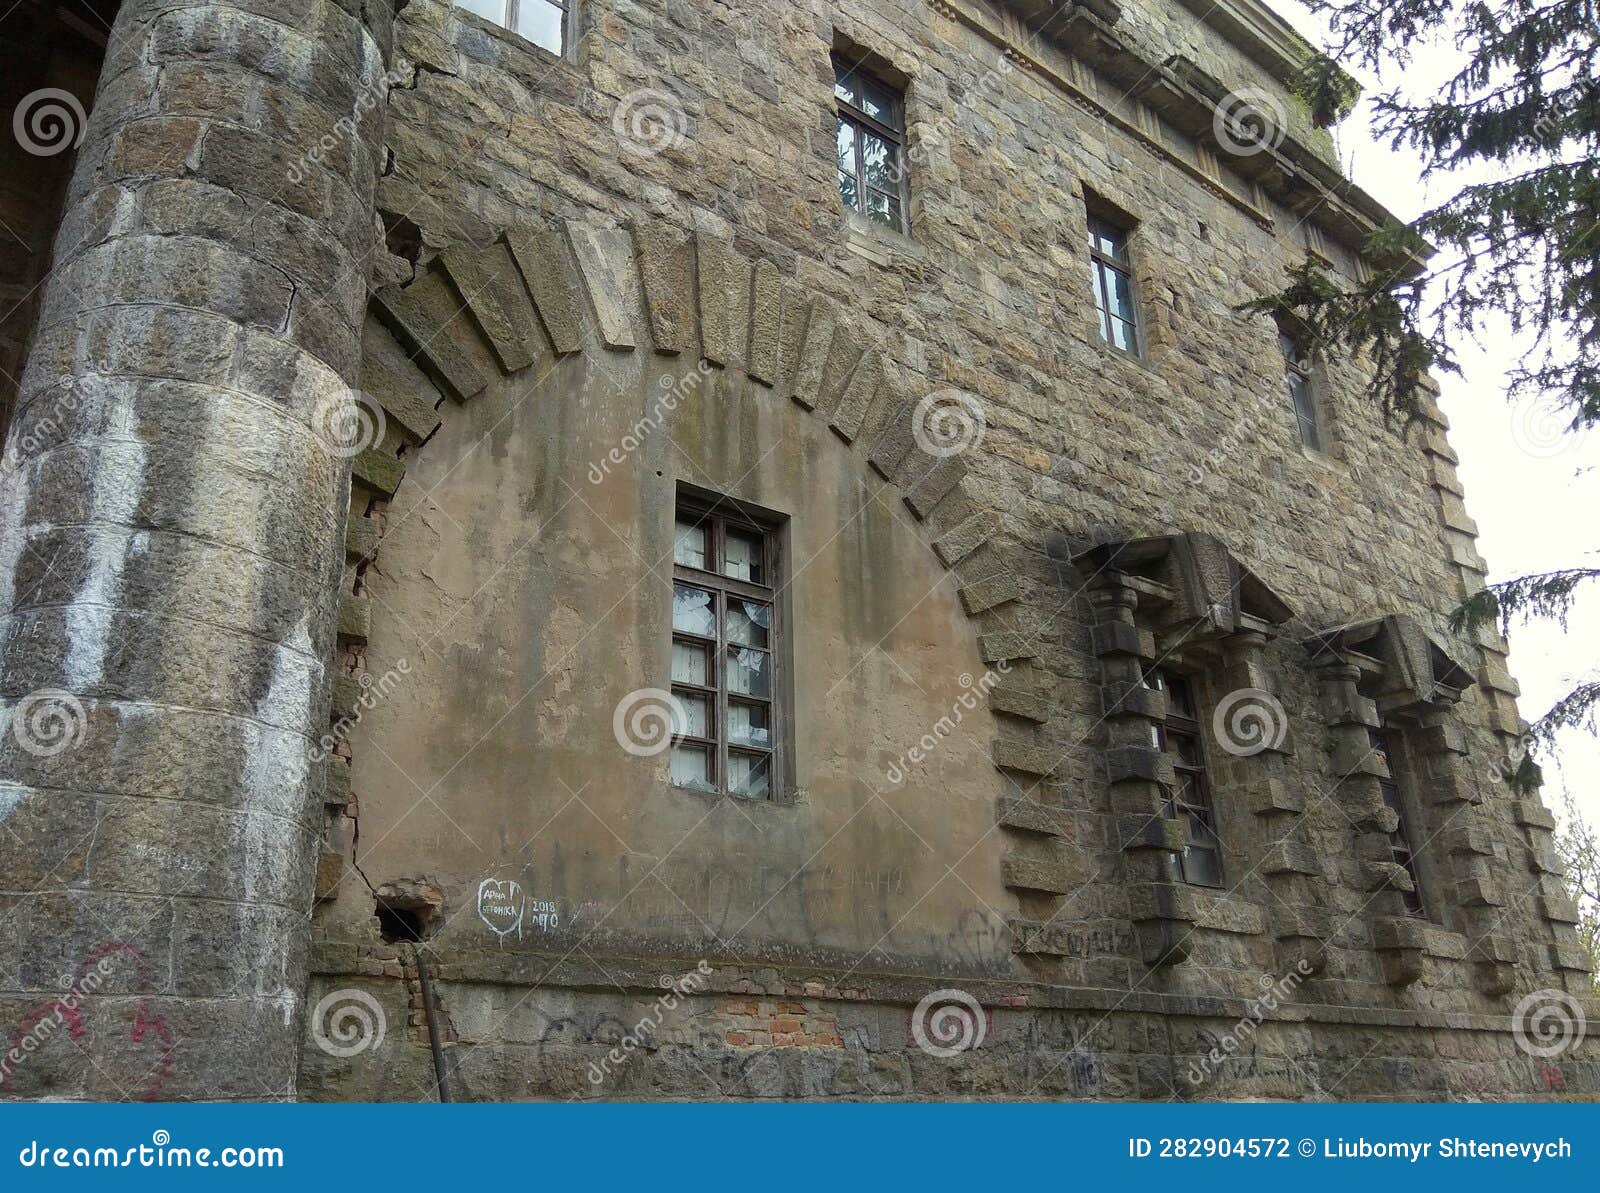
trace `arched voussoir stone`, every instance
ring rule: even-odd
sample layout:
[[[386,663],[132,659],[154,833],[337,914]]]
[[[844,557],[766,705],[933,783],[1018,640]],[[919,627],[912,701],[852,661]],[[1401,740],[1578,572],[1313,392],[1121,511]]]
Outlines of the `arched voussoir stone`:
[[[413,281],[377,292],[372,309],[413,363],[448,399],[472,400],[497,376],[539,375],[571,355],[642,352],[691,358],[744,375],[778,402],[791,402],[816,417],[840,446],[898,492],[912,517],[905,522],[952,577],[963,611],[974,622],[979,653],[995,672],[983,688],[1001,731],[992,756],[997,770],[1025,783],[998,821],[1001,830],[1038,834],[1037,824],[1055,824],[1059,816],[1028,793],[1053,771],[1055,760],[1041,737],[1053,701],[1037,666],[1042,640],[1007,620],[1024,596],[1020,564],[996,543],[1004,524],[1001,512],[983,507],[962,484],[968,464],[919,422],[929,413],[921,394],[909,393],[884,347],[859,340],[861,324],[825,297],[814,295],[768,260],[752,261],[730,243],[656,222],[624,228],[554,220],[541,226],[510,228],[486,248],[452,248],[420,266]],[[376,380],[366,392],[403,428],[429,422],[427,401],[396,394],[394,363],[368,351]],[[399,459],[370,492],[391,496],[404,470]],[[363,540],[353,549],[361,567],[382,554],[382,543]],[[962,504],[944,527],[934,515],[946,501]],[[360,630],[353,605],[342,634]],[[447,399],[436,413],[448,422],[451,404]],[[1019,854],[1009,869],[1028,869]]]

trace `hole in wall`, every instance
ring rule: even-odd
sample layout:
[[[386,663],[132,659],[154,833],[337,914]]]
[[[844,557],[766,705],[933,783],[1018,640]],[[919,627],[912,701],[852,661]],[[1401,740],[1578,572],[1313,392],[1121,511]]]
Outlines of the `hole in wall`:
[[[380,209],[379,214],[384,226],[387,252],[408,261],[415,267],[418,263],[423,249],[422,231],[419,225],[404,215]]]
[[[419,943],[427,936],[433,908],[420,906],[406,907],[396,906],[380,901],[375,905],[381,939],[389,943]]]

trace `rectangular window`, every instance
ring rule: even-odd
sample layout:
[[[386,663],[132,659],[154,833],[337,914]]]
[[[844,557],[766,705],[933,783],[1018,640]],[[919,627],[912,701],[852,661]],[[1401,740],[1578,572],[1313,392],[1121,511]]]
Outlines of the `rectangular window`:
[[[1151,686],[1166,693],[1168,708],[1165,723],[1153,727],[1154,744],[1172,757],[1176,782],[1172,798],[1163,810],[1168,818],[1184,820],[1188,828],[1188,844],[1179,861],[1183,880],[1191,884],[1214,887],[1222,886],[1222,861],[1201,741],[1201,726],[1191,682],[1166,671],[1157,670],[1148,679]]]
[[[1412,880],[1413,891],[1403,893],[1407,914],[1420,917],[1426,915],[1421,890],[1421,882],[1414,851],[1410,843],[1408,820],[1398,782],[1394,775],[1395,765],[1387,735],[1382,730],[1369,730],[1369,741],[1372,749],[1384,760],[1390,771],[1390,777],[1379,781],[1384,803],[1397,814],[1397,826],[1390,836],[1390,846],[1393,862],[1404,869]]]
[[[772,530],[729,510],[679,503],[675,525],[671,690],[678,703],[669,774],[674,785],[756,799],[771,799],[778,785],[776,717],[777,684],[774,672],[778,627],[775,623],[776,537]]]
[[[836,159],[838,185],[843,205],[901,233],[908,232],[907,211],[909,198],[905,150],[905,123],[903,95],[860,68],[835,55],[833,62],[836,80],[834,91],[837,108]]]
[[[1323,440],[1317,415],[1310,359],[1300,340],[1281,328],[1278,335],[1279,348],[1284,358],[1287,390],[1291,408],[1296,420],[1301,440],[1305,446],[1318,451],[1323,450]]]
[[[553,54],[560,56],[564,54],[568,38],[571,0],[455,0],[458,6],[507,28]]]
[[[1116,348],[1133,353],[1139,353],[1137,316],[1126,230],[1091,212],[1088,222],[1092,282],[1102,338]]]

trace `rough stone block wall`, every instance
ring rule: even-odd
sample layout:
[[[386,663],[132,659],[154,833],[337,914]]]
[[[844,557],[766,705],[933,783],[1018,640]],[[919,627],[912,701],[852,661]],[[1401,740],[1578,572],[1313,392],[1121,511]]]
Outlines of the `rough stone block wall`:
[[[576,485],[606,424],[571,424],[580,401],[636,411],[657,374],[637,353],[704,355],[720,378],[671,429],[674,453],[703,461],[702,419],[750,419],[746,402],[849,407],[849,356],[829,359],[818,398],[755,364],[762,270],[833,311],[904,396],[955,388],[977,397],[987,420],[982,443],[920,500],[917,475],[887,470],[966,591],[981,658],[1013,661],[1020,694],[997,700],[994,758],[1011,791],[980,840],[950,826],[922,846],[943,862],[975,848],[1009,893],[972,899],[971,939],[881,935],[925,892],[864,888],[836,943],[793,944],[782,914],[753,930],[701,938],[715,990],[754,999],[690,997],[695,1033],[638,1051],[621,1086],[578,1078],[629,1032],[656,979],[621,957],[686,957],[702,922],[762,906],[761,855],[786,848],[789,826],[756,846],[719,827],[717,840],[755,871],[720,894],[689,875],[719,862],[687,844],[677,927],[630,899],[565,885],[538,844],[518,872],[555,899],[556,925],[486,949],[472,899],[501,852],[423,844],[560,815],[553,848],[604,858],[618,849],[603,827],[561,814],[561,794],[595,775],[638,830],[670,792],[617,768],[601,711],[568,689],[559,719],[532,721],[511,756],[453,773],[452,787],[477,794],[445,815],[393,789],[416,740],[450,735],[401,695],[375,703],[346,741],[314,967],[330,1007],[357,988],[413,1027],[407,1048],[358,1061],[307,1046],[307,1093],[335,1098],[380,1084],[368,1066],[402,1065],[417,1090],[431,1082],[416,1021],[361,958],[378,948],[366,880],[391,893],[427,886],[450,1075],[466,1096],[1561,1096],[1593,1085],[1593,1061],[1529,1055],[1510,1032],[1518,998],[1541,988],[1585,993],[1538,813],[1500,779],[1519,730],[1500,640],[1453,641],[1445,616],[1482,577],[1438,413],[1413,428],[1386,426],[1372,409],[1359,366],[1327,361],[1318,380],[1329,449],[1303,450],[1285,401],[1274,326],[1235,311],[1313,246],[1350,274],[1360,271],[1348,187],[1316,204],[1261,186],[1245,160],[1226,161],[1162,94],[1116,75],[1131,54],[1181,53],[1227,85],[1275,94],[1309,155],[1328,157],[1279,79],[1184,7],[1125,6],[1117,50],[1071,48],[986,5],[580,6],[578,47],[562,61],[447,5],[412,2],[399,21],[396,63],[417,73],[390,106],[392,165],[378,192],[407,299],[389,299],[366,347],[377,400],[416,411],[379,452],[422,478],[411,499],[392,467],[357,463],[357,498],[374,524],[347,583],[370,617],[346,655],[352,681],[368,682],[437,638],[408,629],[421,617],[516,654],[517,630],[439,592],[476,590],[436,534],[476,510],[526,508]],[[1094,543],[1197,531],[1215,536],[1290,609],[1287,623],[1216,643],[1203,663],[1207,709],[1232,689],[1263,686],[1285,707],[1291,738],[1264,757],[1214,757],[1228,891],[1146,884],[1129,844],[1129,776],[1108,775],[1108,748],[1146,732],[1136,710],[1108,703],[1105,610],[1135,597],[1101,597],[1065,559]],[[1356,680],[1310,657],[1312,630],[1402,612],[1473,665],[1465,696],[1394,765],[1417,793],[1430,918],[1405,921],[1371,774],[1348,754],[1370,716]],[[850,45],[905,84],[913,156],[909,237],[861,227],[839,207],[833,179],[830,48]],[[1085,202],[1108,203],[1138,219],[1131,246],[1148,350],[1136,359],[1101,346],[1085,281]],[[933,1057],[909,1035],[918,1001],[943,986],[975,993],[989,1030],[977,1054]],[[592,529],[562,522],[547,534],[572,544],[670,505],[673,452],[650,454]],[[541,593],[526,635],[548,657],[563,638],[540,624],[587,624],[577,574],[555,560],[515,574]],[[473,443],[505,436],[564,446],[511,456],[522,490],[473,473]],[[648,245],[676,228],[688,301],[671,301]],[[648,682],[649,632],[608,668],[616,692]],[[628,118],[646,94],[677,134],[644,142]],[[1264,988],[1292,983],[1274,1023],[1238,1032]],[[974,642],[959,635],[913,673],[936,682]],[[525,792],[495,772],[531,760],[550,791]],[[731,311],[706,305],[725,277],[756,279]],[[493,678],[472,684],[476,716],[500,717]],[[723,449],[736,475],[762,448],[734,435]],[[1173,840],[1140,827],[1158,872]],[[739,1084],[746,1063],[779,1073],[759,1089]],[[1001,573],[1009,589],[997,609],[980,594]],[[807,499],[779,484],[777,506],[799,512]],[[826,805],[845,794],[824,782],[806,797]],[[378,841],[352,854],[355,818]],[[589,311],[587,327],[551,318],[559,310]],[[577,348],[594,358],[582,371],[558,359]]]
[[[357,376],[381,111],[388,29],[385,10],[300,0],[178,6],[129,0],[117,12],[66,199],[5,452],[0,534],[5,616],[0,625],[0,805],[6,934],[3,1006],[11,1048],[38,1049],[42,1021],[57,1028],[35,1064],[7,1055],[7,1095],[103,1098],[259,1098],[293,1094],[321,775],[310,762],[309,735],[325,711],[348,463],[320,446],[311,429],[318,406],[343,401]],[[307,159],[325,135],[337,149]]]
[[[1318,379],[1329,450],[1300,447],[1272,323],[1236,311],[1313,247],[1353,276],[1370,201],[1334,174],[1326,141],[1292,105],[1271,47],[1244,50],[1187,3],[1063,6],[1059,31],[999,2],[578,0],[573,51],[560,59],[440,0],[409,0],[390,29],[382,10],[253,1],[122,10],[74,183],[7,458],[5,706],[59,689],[83,706],[83,745],[43,761],[4,738],[7,871],[23,875],[8,1020],[25,1034],[55,980],[110,959],[116,978],[87,1020],[96,1063],[152,1048],[161,1092],[180,1096],[429,1097],[436,1033],[456,1097],[1504,1097],[1592,1095],[1600,1081],[1593,1050],[1537,1053],[1514,1030],[1525,997],[1581,998],[1590,988],[1551,855],[1549,814],[1501,781],[1521,728],[1499,638],[1452,639],[1446,615],[1483,577],[1441,417],[1384,426],[1357,363],[1326,362]],[[787,514],[798,542],[844,544],[799,584],[796,698],[800,791],[748,810],[667,790],[664,764],[621,752],[611,716],[618,695],[653,684],[668,626],[648,584],[681,479]],[[1206,710],[1240,689],[1270,694],[1291,731],[1258,754],[1211,754],[1227,890],[1174,881],[1181,830],[1159,808],[1174,776],[1147,744],[1165,704],[1135,681],[1171,654],[1198,673]],[[847,47],[905,86],[912,161],[909,236],[862,225],[838,203],[830,50]],[[1101,344],[1087,284],[1088,206],[1127,212],[1146,351],[1135,358]],[[1429,916],[1408,920],[1366,735],[1382,706],[1411,718],[1395,766],[1417,802]],[[1005,672],[956,744],[886,797],[874,785],[946,708],[955,675]],[[920,398],[958,391],[983,412],[983,436],[957,459],[932,459],[910,432]],[[1226,91],[1255,88],[1282,106],[1288,137],[1228,159],[1211,115]],[[600,486],[584,477],[663,392],[694,377],[681,411]],[[62,376],[87,396],[38,459],[17,459],[18,436]],[[68,1051],[17,1072],[17,1093],[112,1094]],[[357,383],[382,432],[332,451],[314,417]],[[1418,642],[1466,673],[1458,703],[1406,681]],[[1162,544],[1146,569],[1094,564],[1094,550],[1127,540]],[[430,1032],[416,947],[382,940],[410,919],[436,993]],[[514,937],[483,909],[519,909]],[[30,562],[47,545],[70,566]]]

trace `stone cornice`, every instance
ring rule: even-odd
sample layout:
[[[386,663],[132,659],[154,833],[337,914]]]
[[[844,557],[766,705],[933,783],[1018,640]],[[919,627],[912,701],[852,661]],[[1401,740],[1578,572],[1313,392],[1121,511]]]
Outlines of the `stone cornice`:
[[[1180,0],[1197,18],[1244,52],[1281,82],[1293,86],[1304,63],[1317,52],[1314,46],[1300,35],[1274,11],[1255,0]]]
[[[1401,222],[1378,201],[1347,178],[1313,146],[1288,132],[1248,156],[1231,155],[1216,138],[1229,88],[1180,54],[1156,61],[1120,33],[1121,10],[1109,0],[1049,5],[1036,0],[1001,0],[993,7],[974,0],[937,0],[937,13],[981,36],[1015,64],[1048,83],[1172,164],[1193,180],[1270,229],[1275,222],[1264,206],[1240,195],[1101,100],[1090,86],[1053,66],[1040,51],[1040,41],[1055,47],[1076,65],[1091,67],[1228,163],[1229,167],[1300,217],[1312,216],[1336,239],[1359,254],[1374,227]],[[1312,48],[1271,12],[1250,0],[1235,0],[1226,13],[1207,23],[1256,60],[1275,58],[1263,65],[1275,81],[1286,82]],[[1183,0],[1194,7],[1208,0]]]

